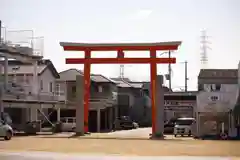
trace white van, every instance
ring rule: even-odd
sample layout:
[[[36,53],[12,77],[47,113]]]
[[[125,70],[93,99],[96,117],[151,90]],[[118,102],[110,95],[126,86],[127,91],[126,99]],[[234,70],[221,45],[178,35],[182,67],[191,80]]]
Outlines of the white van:
[[[64,132],[71,132],[75,131],[76,127],[76,118],[74,117],[63,117],[62,119],[61,117],[62,126],[61,130]]]
[[[174,135],[176,138],[178,134],[179,135],[184,136],[184,135],[191,136],[192,134],[192,126],[194,122],[195,124],[195,119],[193,118],[178,118],[175,123],[174,128]]]

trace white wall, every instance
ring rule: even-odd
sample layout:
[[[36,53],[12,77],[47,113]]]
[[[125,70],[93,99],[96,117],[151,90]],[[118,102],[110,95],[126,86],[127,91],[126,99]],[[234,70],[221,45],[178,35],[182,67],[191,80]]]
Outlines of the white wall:
[[[217,105],[212,105],[211,107],[216,107],[211,109],[221,111],[225,111],[231,109],[233,109],[236,103],[237,98],[238,94],[238,84],[222,84],[221,86],[221,90],[219,91],[209,92],[205,91],[199,92],[199,94],[197,96],[197,111],[202,112],[209,111],[210,108],[206,108],[208,105],[212,103],[213,104],[215,103]],[[217,96],[217,100],[216,98]]]
[[[38,84],[40,93],[52,95],[52,92],[54,92],[55,88],[55,78],[49,69],[47,69],[39,76],[38,80]],[[43,84],[43,88],[41,90],[40,85],[42,79]],[[50,90],[50,81],[52,84],[52,91],[51,93]]]

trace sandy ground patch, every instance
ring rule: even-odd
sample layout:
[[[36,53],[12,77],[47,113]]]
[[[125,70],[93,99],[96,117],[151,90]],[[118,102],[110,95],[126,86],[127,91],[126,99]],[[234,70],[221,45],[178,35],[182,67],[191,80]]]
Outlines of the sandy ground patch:
[[[91,153],[110,154],[129,155],[152,156],[175,156],[179,155],[204,156],[233,156],[240,157],[240,142],[234,141],[212,141],[190,140],[148,140],[114,139],[101,139],[92,137],[91,139],[85,138],[75,138],[43,137],[39,136],[37,137],[16,137],[9,141],[0,141],[0,151],[43,151],[52,152],[75,153]]]

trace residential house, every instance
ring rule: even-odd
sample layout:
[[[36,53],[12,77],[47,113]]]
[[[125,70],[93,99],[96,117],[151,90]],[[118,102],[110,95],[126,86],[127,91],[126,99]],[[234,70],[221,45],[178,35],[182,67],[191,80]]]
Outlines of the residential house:
[[[133,108],[136,102],[136,99],[142,97],[142,93],[141,90],[142,84],[136,85],[138,84],[132,84],[127,81],[131,81],[130,80],[126,78],[110,78],[113,80],[117,83],[118,91],[118,106],[117,104],[118,110],[118,116],[131,116],[132,119],[136,120],[134,116],[135,114],[131,112],[133,112]]]
[[[239,91],[238,78],[238,69],[201,69],[198,78],[198,87],[199,93],[197,96],[197,104],[196,111],[197,125],[196,132],[198,136],[209,135],[215,135],[224,132],[230,136],[234,136],[236,134],[236,130],[234,126],[232,109],[233,110],[236,103]]]
[[[173,118],[182,117],[194,117],[194,109],[196,106],[196,101],[197,93],[199,93],[195,91],[183,92],[175,92],[171,90],[167,87],[163,85],[164,97],[164,121],[168,121]],[[151,116],[152,110],[151,112],[150,86],[150,82],[142,82],[142,90],[144,98],[140,98],[135,102],[139,104],[136,106],[142,106],[144,110],[140,109],[141,107],[138,108],[139,110],[138,114],[142,114],[142,116],[138,115],[140,119],[144,121],[149,125],[151,124]],[[141,82],[139,82],[128,82],[131,84],[137,84]]]
[[[89,120],[89,132],[100,132],[101,130],[112,129],[113,120],[117,111],[116,107],[117,103],[117,87],[115,82],[102,75],[96,74],[92,74],[91,77],[90,93]],[[83,77],[82,71],[75,69],[69,69],[59,73],[60,75],[60,79],[56,80],[56,87],[60,96],[61,101],[65,103],[61,105],[60,117],[75,117],[76,112],[75,108],[76,104],[76,76],[79,75]],[[100,114],[97,113],[100,112]]]
[[[8,73],[8,81],[7,90],[3,94],[2,98],[4,109],[4,111],[9,113],[13,120],[13,123],[17,123],[24,124],[28,121],[46,120],[47,115],[42,115],[47,113],[47,108],[53,108],[58,102],[58,98],[55,94],[54,87],[55,80],[60,77],[54,66],[50,60],[42,60],[38,61],[36,68],[36,73],[34,76],[34,64],[29,64],[23,63],[19,61],[13,60],[9,60],[7,69]],[[2,65],[3,61],[0,62]]]

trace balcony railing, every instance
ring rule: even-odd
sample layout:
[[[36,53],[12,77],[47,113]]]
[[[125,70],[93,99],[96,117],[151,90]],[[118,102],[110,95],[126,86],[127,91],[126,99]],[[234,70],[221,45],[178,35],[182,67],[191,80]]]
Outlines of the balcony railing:
[[[103,103],[107,105],[112,105],[117,104],[117,93],[110,94],[96,93],[91,93],[89,101],[93,103]],[[76,101],[76,94],[71,93],[73,94],[69,95],[68,96],[66,99],[66,101],[73,103],[77,102]]]
[[[21,99],[28,100],[45,101],[57,101],[61,100],[58,98],[60,98],[59,94],[57,94],[53,92],[43,92],[39,91],[37,94],[32,92],[32,86],[24,84],[19,83],[9,82],[7,86],[7,89],[4,93],[3,98],[8,99]]]
[[[8,50],[8,51],[17,53],[21,53],[22,55],[31,56],[38,56],[42,57],[43,55],[44,42],[44,38],[42,37],[34,37],[33,35],[33,31],[31,30],[18,30],[10,31],[5,28],[2,41],[1,42],[3,43],[0,43],[0,49]]]

